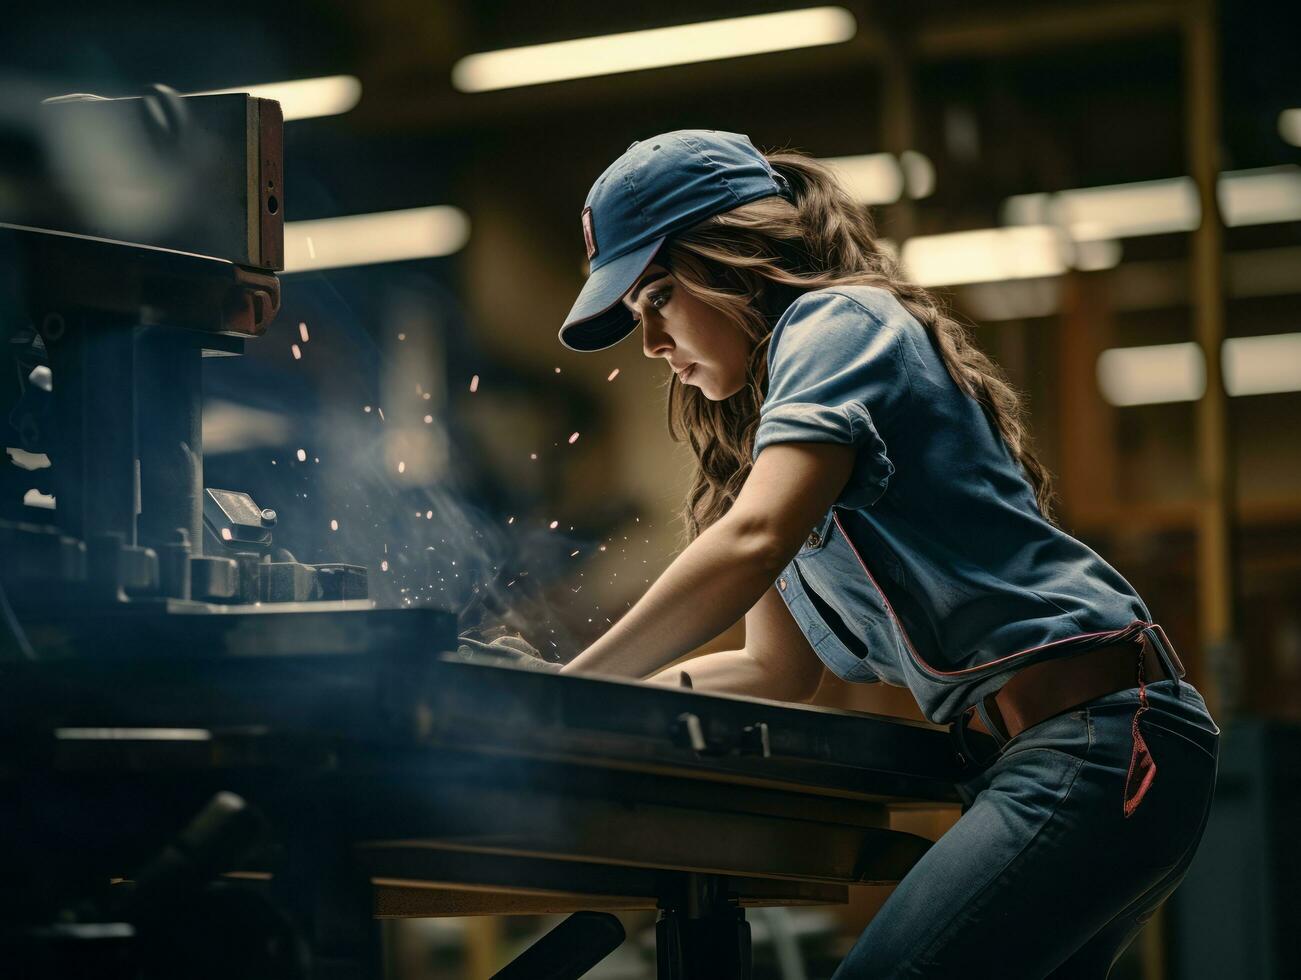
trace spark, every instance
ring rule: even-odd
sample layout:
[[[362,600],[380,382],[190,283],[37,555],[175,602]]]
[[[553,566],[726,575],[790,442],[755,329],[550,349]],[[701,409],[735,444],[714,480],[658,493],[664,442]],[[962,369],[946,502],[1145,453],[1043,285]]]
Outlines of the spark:
[[[538,457],[536,453],[530,453],[530,459],[535,461]]]
[[[389,564],[387,560],[381,560],[381,571],[387,572],[389,568]]]
[[[510,516],[507,521],[508,525],[514,523],[516,518],[514,517],[516,516]]]
[[[339,527],[338,519],[332,519],[330,522],[330,527],[332,531],[337,531]]]
[[[574,432],[569,436],[568,441],[571,445],[577,442],[580,436],[580,432]]]
[[[605,545],[601,545],[600,547],[599,545],[599,551],[604,552],[608,549]]]
[[[377,409],[378,414],[381,420],[385,422],[385,417],[383,412],[382,407]]]
[[[558,527],[558,521],[554,520],[549,524],[549,529],[554,530]]]
[[[400,474],[404,473],[406,468],[405,461],[399,461],[397,468],[397,472]]]
[[[305,450],[300,448],[298,449],[296,455],[299,462],[305,462],[307,457]]]
[[[433,514],[432,510],[427,510],[425,513],[425,518],[428,520],[432,520]]]
[[[397,336],[399,341],[405,341],[407,335],[403,332],[399,332]]]
[[[299,331],[301,339],[304,344],[309,341],[309,335],[308,328],[305,322],[299,322]]]
[[[422,396],[423,400],[431,400],[431,392],[425,392]]]
[[[579,550],[576,550],[571,553],[571,557],[575,557],[579,554]]]
[[[471,378],[469,389],[471,393],[477,392],[479,386],[480,376],[476,374]]]
[[[614,368],[607,378],[607,381],[612,381],[618,376],[620,372],[620,368]]]
[[[557,367],[553,368],[556,374],[560,374],[561,372],[561,368],[557,366]]]
[[[301,360],[302,356],[302,352],[298,344],[291,344],[291,349],[292,355],[295,360]]]
[[[372,406],[368,405],[364,406],[364,412],[367,413],[371,413],[372,411]]]
[[[424,423],[428,424],[432,423],[433,419],[432,415],[426,414],[423,418]]]
[[[233,535],[230,528],[224,527],[221,530],[221,536],[223,540],[228,541],[233,540]]]

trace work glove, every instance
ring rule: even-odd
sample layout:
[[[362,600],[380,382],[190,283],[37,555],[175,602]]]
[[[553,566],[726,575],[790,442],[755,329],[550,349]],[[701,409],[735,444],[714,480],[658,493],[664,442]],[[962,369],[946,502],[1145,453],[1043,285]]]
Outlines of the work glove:
[[[519,635],[497,630],[482,631],[472,630],[461,634],[458,638],[457,656],[467,661],[492,665],[505,665],[546,672],[557,672],[563,667],[560,663],[545,660],[540,652]],[[490,638],[490,634],[498,632],[502,634]]]

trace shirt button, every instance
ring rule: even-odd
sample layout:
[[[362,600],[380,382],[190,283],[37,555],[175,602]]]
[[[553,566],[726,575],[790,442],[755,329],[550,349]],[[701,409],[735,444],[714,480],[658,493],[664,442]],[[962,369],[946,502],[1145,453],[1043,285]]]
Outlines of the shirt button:
[[[807,540],[807,546],[815,548],[821,544],[821,538],[818,532],[815,529],[809,536]]]
[[[787,581],[784,577],[779,580],[778,584],[779,590],[784,592],[787,588]]]

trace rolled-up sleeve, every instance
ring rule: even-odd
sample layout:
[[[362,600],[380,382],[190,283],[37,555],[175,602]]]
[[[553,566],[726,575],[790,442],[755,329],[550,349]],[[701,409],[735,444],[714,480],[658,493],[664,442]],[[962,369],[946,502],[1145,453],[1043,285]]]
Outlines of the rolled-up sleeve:
[[[895,469],[877,424],[885,425],[908,390],[907,369],[902,358],[902,325],[897,316],[882,316],[868,306],[838,292],[820,291],[805,295],[792,304],[775,327],[768,354],[769,388],[760,412],[753,453],[755,457],[769,445],[791,442],[819,442],[852,445],[856,450],[855,466],[837,506],[855,508],[871,506],[884,494]],[[894,310],[903,312],[891,299]]]

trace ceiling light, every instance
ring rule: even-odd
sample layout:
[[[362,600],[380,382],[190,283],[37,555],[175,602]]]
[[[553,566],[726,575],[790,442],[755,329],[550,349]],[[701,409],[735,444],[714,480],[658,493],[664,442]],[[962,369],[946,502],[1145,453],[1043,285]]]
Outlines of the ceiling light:
[[[1292,165],[1245,171],[1223,173],[1218,183],[1218,200],[1225,225],[1231,227],[1301,220],[1301,169]]]
[[[829,168],[840,183],[858,203],[866,205],[890,204],[900,199],[904,189],[904,174],[896,157],[888,152],[864,155],[824,158],[818,161]]]
[[[1205,390],[1205,364],[1201,348],[1195,342],[1111,349],[1103,351],[1097,361],[1097,381],[1104,397],[1111,405],[1122,406],[1192,401],[1200,399]]]
[[[909,238],[903,245],[901,258],[908,276],[917,284],[925,287],[1053,276],[1066,272],[1066,246],[1059,228],[1043,225],[999,228]]]
[[[458,251],[468,240],[470,228],[468,216],[457,207],[434,206],[398,211],[365,214],[285,223],[285,273],[291,273],[319,269],[444,256]]]
[[[900,155],[899,159],[903,172],[907,193],[910,198],[919,199],[927,197],[935,190],[935,172],[932,162],[923,154],[914,150],[905,150]]]
[[[1281,112],[1278,121],[1278,130],[1282,139],[1291,145],[1301,147],[1301,108],[1291,108]]]
[[[1201,214],[1196,184],[1189,176],[1150,181],[1014,196],[1003,202],[1002,219],[1006,225],[1055,224],[1067,230],[1075,242],[1082,242],[1192,231],[1199,226]],[[1301,220],[1301,169],[1293,165],[1222,173],[1217,183],[1217,196],[1224,223],[1230,227]]]
[[[359,103],[362,89],[359,79],[350,75],[330,76],[207,91],[193,94],[205,95],[245,93],[255,97],[271,99],[280,102],[284,121],[347,113]]]
[[[856,32],[856,21],[850,11],[837,7],[818,7],[592,37],[472,54],[459,60],[452,69],[452,84],[462,92],[480,92],[566,80],[839,43],[849,40]]]
[[[1223,349],[1223,371],[1227,393],[1234,396],[1301,391],[1301,333],[1231,338],[1225,341]]]

